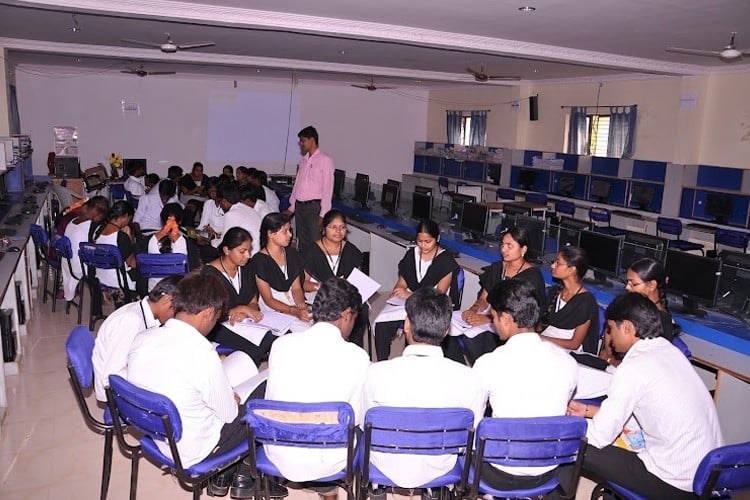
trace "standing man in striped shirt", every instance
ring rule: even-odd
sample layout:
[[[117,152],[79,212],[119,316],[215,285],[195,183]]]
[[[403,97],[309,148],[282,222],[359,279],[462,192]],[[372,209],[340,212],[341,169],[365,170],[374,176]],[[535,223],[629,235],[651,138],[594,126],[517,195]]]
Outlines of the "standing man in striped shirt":
[[[330,210],[332,201],[334,164],[332,159],[320,150],[318,144],[318,133],[314,127],[308,125],[298,133],[300,150],[303,157],[300,163],[293,189],[290,198],[290,205],[289,212],[295,215],[299,252],[304,254],[306,249],[319,239],[323,215]]]

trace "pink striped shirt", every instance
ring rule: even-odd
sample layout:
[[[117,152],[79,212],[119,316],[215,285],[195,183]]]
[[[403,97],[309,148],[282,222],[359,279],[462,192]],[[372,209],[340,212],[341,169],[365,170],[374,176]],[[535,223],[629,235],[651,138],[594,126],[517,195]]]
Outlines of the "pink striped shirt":
[[[290,210],[296,210],[295,203],[299,201],[306,201],[320,199],[321,209],[320,213],[321,217],[331,209],[333,189],[333,181],[334,165],[333,160],[318,148],[312,155],[306,154],[300,163],[295,182],[290,199]]]

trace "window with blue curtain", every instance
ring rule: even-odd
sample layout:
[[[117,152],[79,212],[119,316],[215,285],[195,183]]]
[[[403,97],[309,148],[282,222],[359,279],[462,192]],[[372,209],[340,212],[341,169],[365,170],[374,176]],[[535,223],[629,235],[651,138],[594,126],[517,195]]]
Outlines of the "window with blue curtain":
[[[567,154],[586,155],[589,153],[589,136],[587,114],[587,108],[581,106],[571,107],[569,119],[569,128],[567,150]]]
[[[477,110],[475,111],[471,111],[470,115],[471,119],[470,124],[470,135],[469,146],[485,146],[486,142],[487,118],[489,111],[487,110]]]
[[[463,111],[459,110],[446,110],[447,120],[446,119],[447,126],[447,143],[452,144],[461,144],[461,128]]]
[[[607,147],[607,154],[609,157],[622,158],[630,158],[633,154],[633,144],[634,140],[637,116],[637,104],[632,106],[614,107],[610,107],[610,119],[608,140]]]
[[[17,101],[17,94],[15,85],[9,85],[9,118],[10,134],[20,134],[21,132],[20,119],[18,106]]]

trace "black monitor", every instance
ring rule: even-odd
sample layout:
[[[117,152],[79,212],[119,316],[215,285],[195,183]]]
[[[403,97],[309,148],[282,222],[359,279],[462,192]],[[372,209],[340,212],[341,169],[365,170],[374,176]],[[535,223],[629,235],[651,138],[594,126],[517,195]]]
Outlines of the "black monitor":
[[[519,188],[526,190],[532,190],[535,183],[536,177],[536,172],[532,170],[521,170],[519,177]]]
[[[500,174],[501,168],[500,164],[487,164],[487,176],[491,181],[492,184],[496,185],[500,185]]]
[[[391,179],[390,178],[387,180],[387,184],[391,184],[400,186],[401,184],[401,182],[397,180]]]
[[[526,229],[528,234],[528,241],[526,259],[533,262],[539,262],[545,253],[546,233],[546,221],[541,218],[522,215],[515,216],[515,225]]]
[[[345,171],[338,169],[334,169],[333,198],[336,200],[342,200],[345,186],[346,175]]]
[[[621,257],[621,268],[626,271],[637,259],[648,257],[660,262],[664,261],[664,253],[668,243],[666,239],[644,233],[628,232],[625,237],[623,243]]]
[[[590,229],[590,224],[587,222],[572,218],[564,217],[560,220],[558,234],[558,249],[567,246],[579,246],[581,231]]]
[[[723,250],[720,254],[722,265],[717,301],[721,308],[734,315],[747,314],[750,310],[750,255],[746,253]]]
[[[368,209],[368,199],[369,195],[370,187],[369,175],[360,173],[357,173],[355,179],[355,190],[354,201],[359,203],[363,209]]]
[[[589,262],[589,267],[594,273],[594,283],[608,286],[612,286],[607,277],[617,277],[620,269],[620,263],[621,249],[623,238],[593,231],[583,230],[580,234],[579,246],[585,250],[588,256]]]
[[[433,190],[434,189],[430,187],[420,186],[415,186],[414,191],[415,193],[419,193],[424,194],[430,196],[432,196]]]
[[[729,196],[711,193],[706,195],[706,202],[704,211],[707,216],[713,217],[715,222],[719,224],[727,224],[729,219],[733,216],[734,207],[733,198]]]
[[[412,218],[418,220],[428,220],[432,218],[432,207],[433,197],[429,194],[422,193],[415,190],[412,199]]]
[[[147,159],[143,158],[133,159],[135,158],[124,158],[123,161],[123,170],[126,175],[130,176],[134,171],[135,173],[135,168],[142,165],[144,169],[144,174],[147,173]]]
[[[455,218],[460,222],[463,210],[463,205],[466,203],[476,203],[477,199],[473,196],[457,193],[452,193],[451,200],[451,219]]]
[[[398,207],[400,190],[400,183],[393,184],[389,182],[385,184],[382,187],[381,206],[386,212],[388,216],[393,217],[397,216],[396,212]]]
[[[532,209],[520,204],[512,202],[503,204],[502,215],[503,213],[503,218],[501,222],[501,227],[505,230],[515,225],[516,225],[516,216],[532,216]]]
[[[636,184],[632,186],[631,194],[630,205],[642,210],[648,210],[652,203],[655,195],[655,190],[653,186],[640,184]]]
[[[594,199],[600,202],[606,202],[610,192],[611,186],[611,182],[595,179],[591,181],[590,190],[590,198]]]
[[[677,250],[667,250],[664,267],[668,280],[666,286],[666,290],[682,297],[682,307],[670,305],[670,309],[674,312],[701,317],[706,317],[706,312],[700,309],[699,304],[710,308],[716,304],[717,293],[721,271],[721,260],[702,256]]]
[[[560,177],[559,182],[559,194],[566,197],[573,197],[575,190],[575,177],[567,175]]]
[[[461,231],[470,233],[471,238],[464,238],[464,243],[475,244],[483,244],[482,238],[486,232],[489,214],[489,207],[483,204],[468,202],[463,204],[463,208],[459,225]]]

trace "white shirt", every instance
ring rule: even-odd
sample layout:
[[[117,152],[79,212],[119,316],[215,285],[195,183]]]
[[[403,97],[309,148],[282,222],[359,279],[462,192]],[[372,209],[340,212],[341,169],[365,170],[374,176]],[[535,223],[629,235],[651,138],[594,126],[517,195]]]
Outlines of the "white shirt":
[[[483,418],[485,404],[478,379],[470,368],[444,357],[442,349],[438,346],[415,344],[406,347],[401,357],[373,364],[368,371],[363,394],[363,410],[379,406],[437,408],[461,407],[474,411],[475,425]],[[456,465],[456,455],[429,456],[372,452],[371,461],[377,468],[398,485],[407,488],[420,486],[448,472]]]
[[[268,204],[271,212],[279,212],[280,201],[274,190],[267,186],[262,186],[265,193],[265,203]]]
[[[238,202],[230,207],[229,211],[225,212],[225,219],[224,230],[225,232],[233,227],[240,227],[246,230],[251,234],[252,242],[251,254],[253,255],[259,251],[260,247],[260,227],[262,220],[257,211],[241,202]]]
[[[94,386],[97,400],[106,401],[105,388],[108,384],[109,375],[114,374],[126,377],[127,357],[136,334],[144,330],[161,325],[155,317],[148,302],[148,297],[140,301],[123,305],[110,314],[101,325],[97,333],[92,358],[94,373]]]
[[[255,203],[254,209],[260,216],[262,220],[267,214],[272,213],[279,210],[272,210],[268,203],[258,198]]]
[[[188,255],[187,240],[182,234],[172,244],[172,252],[170,253]],[[150,236],[148,242],[147,253],[152,254],[160,254],[159,245],[159,240],[154,236]],[[153,278],[149,278],[148,282],[147,289],[150,292],[163,277],[155,277]]]
[[[138,198],[145,195],[145,189],[146,189],[144,177],[136,177],[131,175],[125,180],[124,185],[124,189],[132,194],[133,196]]]
[[[134,216],[133,221],[139,224],[142,230],[159,230],[163,225],[160,218],[161,212],[164,206],[160,197],[157,184],[149,193],[141,197],[136,211]],[[176,195],[169,199],[167,203],[180,203]]]
[[[628,351],[613,377],[607,399],[603,402],[599,411],[589,423],[587,434],[589,445],[601,448],[611,444],[621,432],[626,421],[633,415],[642,429],[646,448],[638,453],[647,470],[672,486],[685,491],[692,491],[693,479],[700,461],[711,450],[724,444],[715,407],[708,391],[685,356],[665,338],[638,340]]]
[[[577,385],[578,371],[577,363],[569,353],[550,342],[543,341],[537,333],[517,333],[510,337],[505,344],[482,356],[475,363],[473,369],[481,382],[484,397],[489,400],[494,417],[515,418],[557,416],[565,415],[568,403]],[[553,467],[496,467],[516,476],[536,476],[555,468]]]
[[[203,230],[207,226],[209,226],[215,230],[219,234],[223,233],[225,221],[224,218],[225,214],[222,208],[213,200],[207,200],[204,204],[198,229]]]
[[[209,455],[218,442],[222,427],[236,418],[238,414],[238,406],[234,399],[234,392],[226,376],[218,355],[210,342],[193,327],[177,319],[170,319],[162,327],[149,329],[136,336],[128,356],[127,379],[135,385],[170,398],[177,408],[182,420],[182,437],[177,445],[183,465],[187,468],[199,462]],[[158,448],[167,456],[172,456],[166,442],[156,441]]]
[[[305,331],[287,334],[277,339],[272,346],[269,358],[269,372],[265,399],[298,402],[328,402],[339,401],[348,403],[354,408],[356,421],[360,421],[361,390],[370,361],[366,352],[359,347],[343,339],[339,329],[327,322],[319,322]],[[265,446],[267,456],[285,477],[293,481],[304,481],[322,478],[342,470],[346,464],[346,451]]]
[[[78,255],[80,242],[89,242],[89,234],[91,227],[91,221],[89,220],[76,224],[75,219],[67,225],[64,235],[69,238],[73,255],[70,261],[71,266],[68,266],[67,262],[63,262],[61,269],[64,297],[66,301],[74,300],[79,280],[73,276],[82,277],[81,261]],[[72,266],[73,274],[69,271]]]

